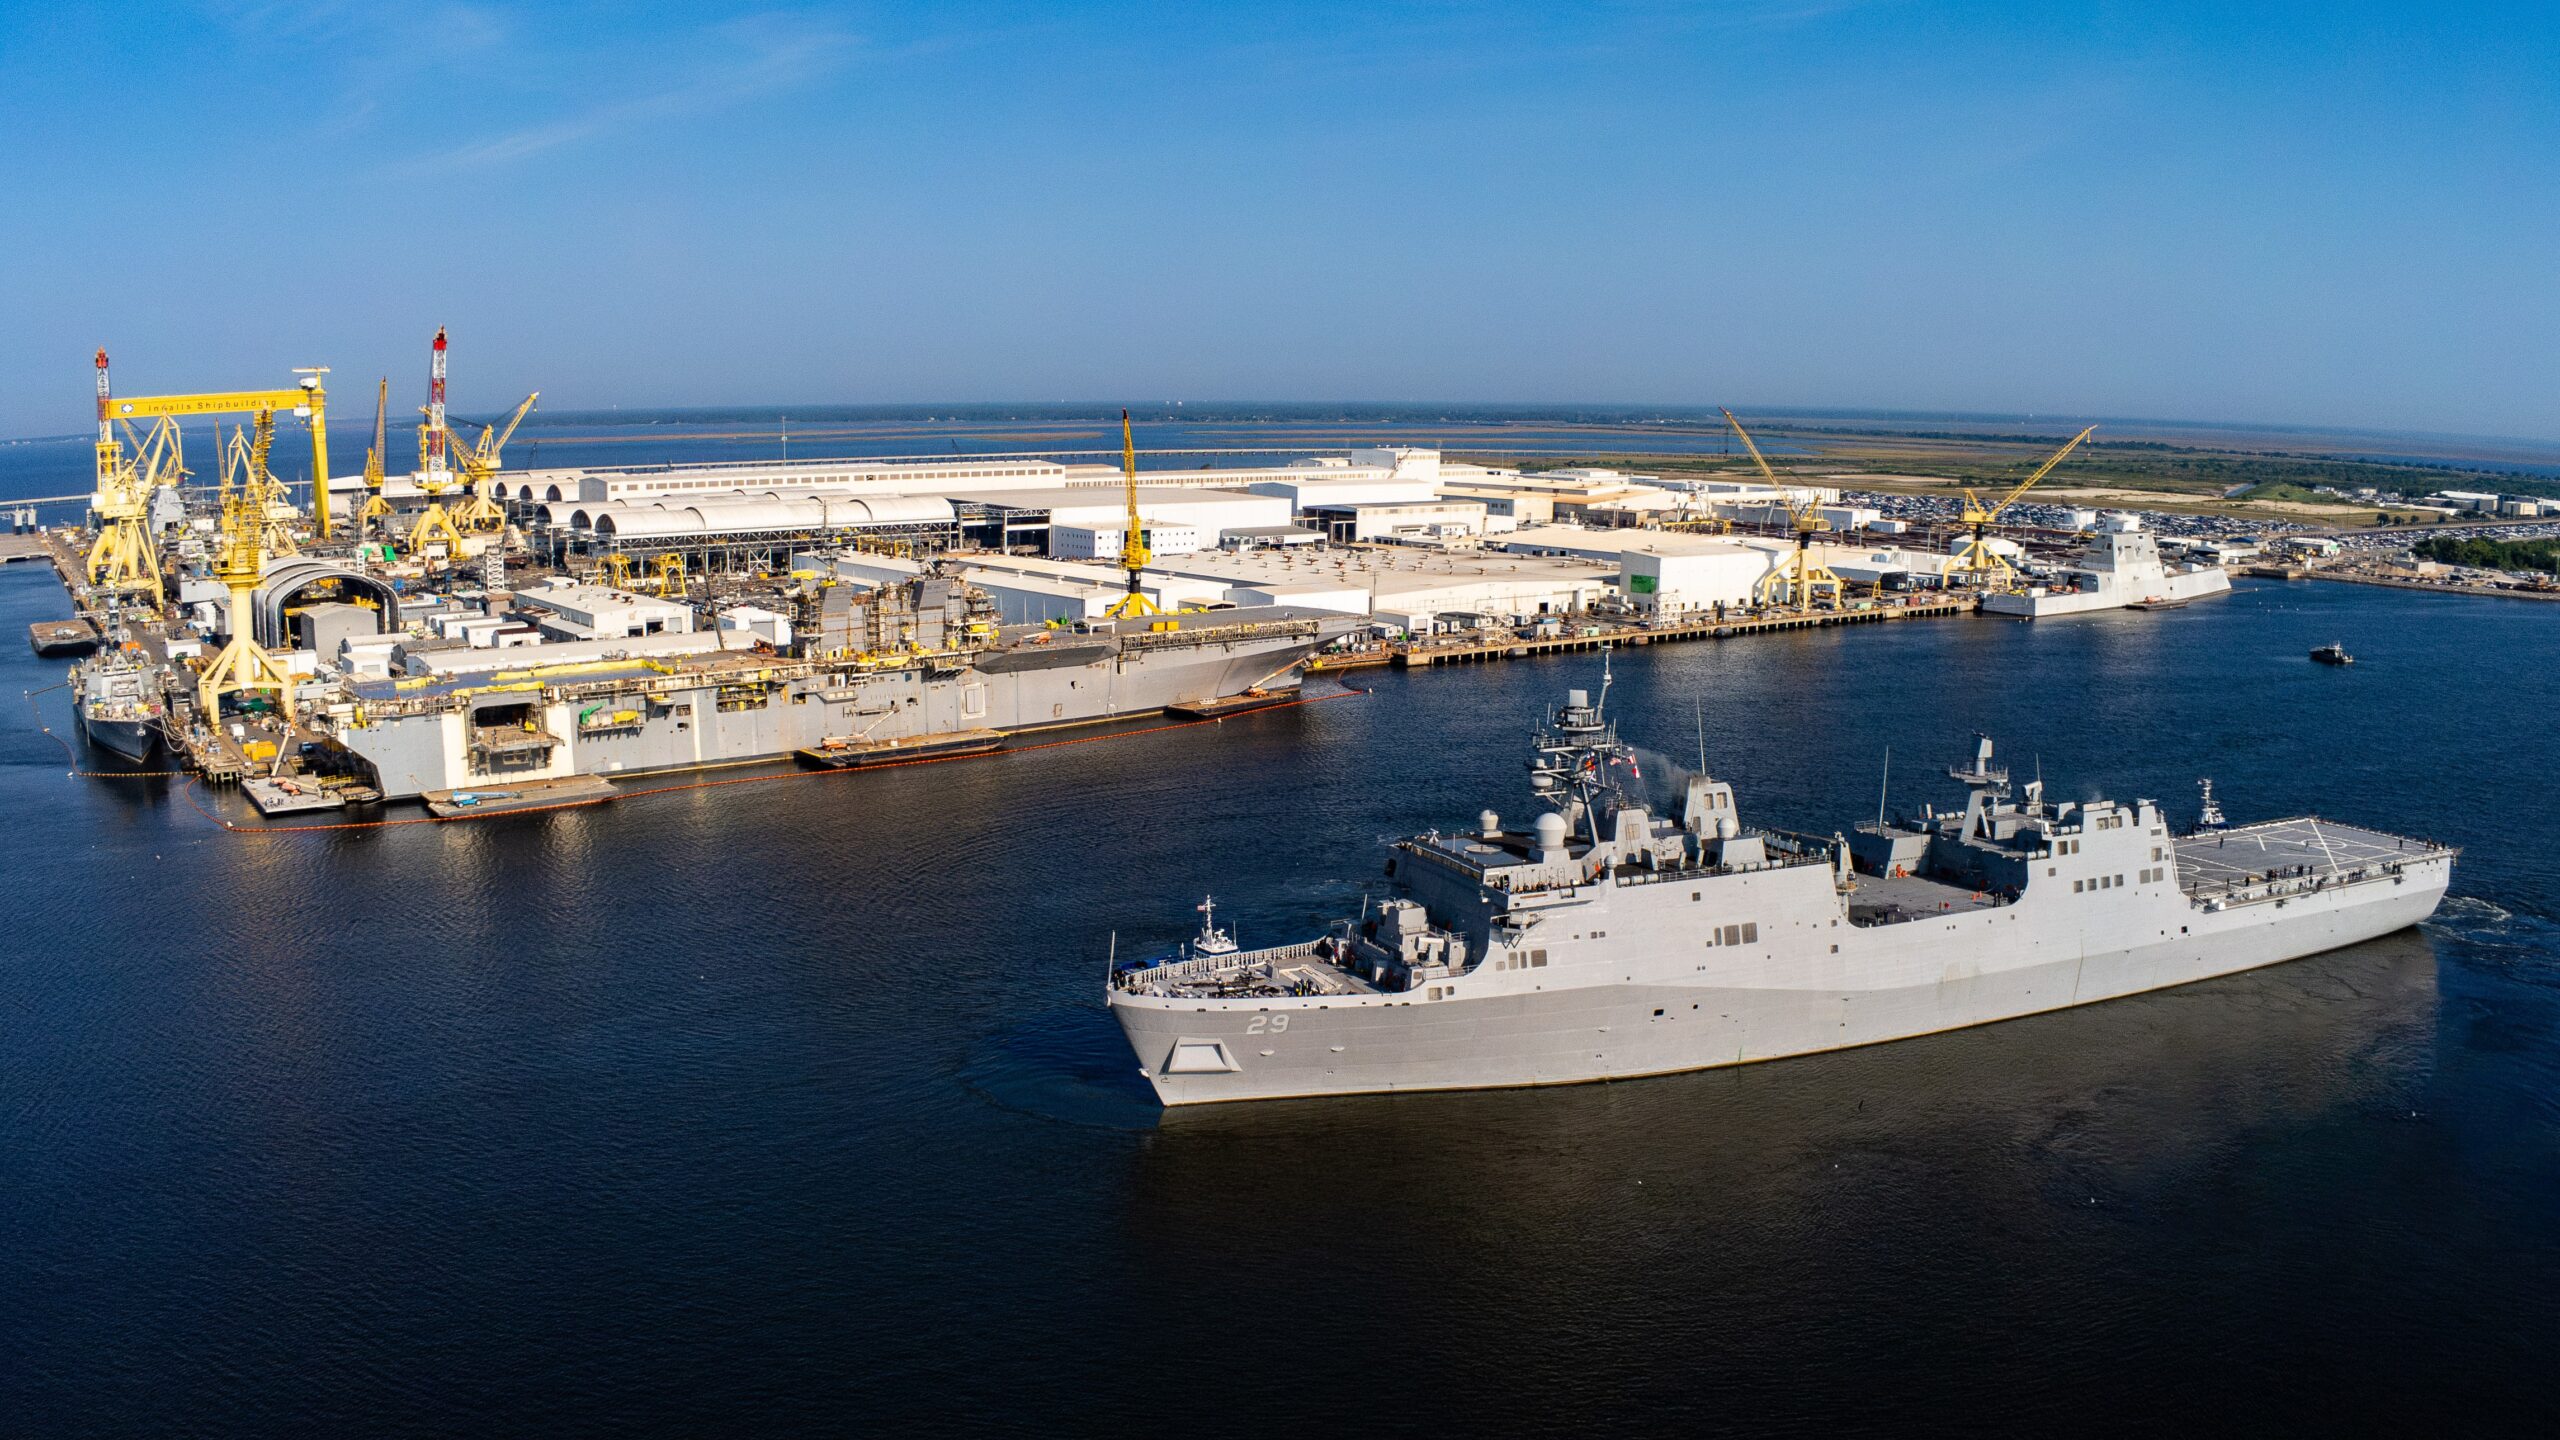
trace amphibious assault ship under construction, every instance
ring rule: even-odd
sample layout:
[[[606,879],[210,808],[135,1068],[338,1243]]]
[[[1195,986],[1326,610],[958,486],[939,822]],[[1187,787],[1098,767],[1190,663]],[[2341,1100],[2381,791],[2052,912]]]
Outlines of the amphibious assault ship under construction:
[[[1236,608],[1049,626],[999,626],[986,594],[953,577],[934,575],[877,587],[822,580],[795,589],[792,640],[786,648],[756,642],[736,631],[704,631],[693,653],[617,654],[607,641],[578,662],[504,669],[505,651],[482,651],[486,668],[352,681],[332,723],[335,741],[366,763],[383,795],[394,799],[463,787],[683,769],[778,759],[803,751],[834,758],[891,750],[910,755],[988,748],[987,735],[1143,715],[1282,686],[1308,656],[1354,622],[1349,617],[1286,607]]]
[[[2429,917],[2445,893],[2456,852],[2438,844],[2308,817],[2227,829],[2207,792],[2204,825],[2176,836],[2155,801],[2050,802],[2036,780],[2016,799],[1987,739],[1950,776],[1969,791],[1962,811],[1875,822],[1827,838],[1744,826],[1728,783],[1692,776],[1679,818],[1656,815],[1625,786],[1635,761],[1604,715],[1606,671],[1599,701],[1577,689],[1535,738],[1530,787],[1545,811],[1528,830],[1505,829],[1491,810],[1474,829],[1396,841],[1388,871],[1407,892],[1309,942],[1246,952],[1216,929],[1172,957],[1116,967],[1106,997],[1154,1091],[1166,1105],[1296,1096],[1561,1084],[1702,1069],[1899,1039],[2104,1000],[2281,962],[2390,933]]]

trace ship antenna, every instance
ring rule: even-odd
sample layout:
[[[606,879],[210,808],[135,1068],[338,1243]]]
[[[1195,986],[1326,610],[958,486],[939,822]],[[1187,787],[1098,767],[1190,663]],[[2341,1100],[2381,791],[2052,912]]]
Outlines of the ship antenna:
[[[1611,664],[1611,646],[1604,641],[1600,647],[1603,654],[1603,676],[1598,706],[1595,707],[1595,719],[1601,718],[1605,713],[1605,707],[1608,694],[1612,681]]]
[[[1702,696],[1693,695],[1693,711],[1695,716],[1699,751],[1699,761],[1698,772],[1703,778],[1707,773],[1707,752],[1706,737],[1703,724],[1703,707]]]
[[[1889,793],[1890,761],[1890,744],[1884,750],[1882,773],[1880,780],[1879,805],[1877,823],[1880,830],[1884,827]]]

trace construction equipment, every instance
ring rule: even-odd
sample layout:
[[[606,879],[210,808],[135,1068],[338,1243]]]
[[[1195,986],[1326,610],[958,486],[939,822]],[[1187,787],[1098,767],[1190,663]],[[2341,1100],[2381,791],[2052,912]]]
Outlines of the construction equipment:
[[[502,426],[485,426],[473,445],[459,447],[457,456],[470,495],[455,512],[455,518],[464,530],[490,532],[503,528],[506,515],[491,494],[505,444],[537,401],[539,392],[529,394]]]
[[[2094,425],[2080,431],[1995,504],[1986,507],[1973,489],[1965,488],[1959,522],[1969,533],[1947,569],[1950,583],[1970,583],[1986,591],[2007,591],[2015,582],[2016,572],[2007,559],[1991,548],[1987,532],[1999,517],[2094,433]]]
[[[1800,614],[1809,611],[1816,593],[1824,591],[1835,604],[1845,591],[1842,580],[1810,552],[1813,535],[1830,529],[1822,515],[1820,494],[1807,487],[1792,487],[1781,481],[1743,425],[1729,409],[1721,411],[1733,431],[1740,438],[1763,477],[1775,490],[1775,503],[1787,514],[1795,539],[1795,549],[1754,584],[1754,601],[1765,608],[1784,600]]]
[[[1120,620],[1155,617],[1164,612],[1140,592],[1140,576],[1153,558],[1145,540],[1139,505],[1137,471],[1129,411],[1123,409],[1122,416],[1126,502],[1126,531],[1122,546],[1121,564],[1126,576],[1126,595],[1105,612],[1111,617]]]
[[[606,554],[601,560],[600,574],[606,584],[618,589],[627,589],[639,564],[630,555],[617,551]]]
[[[242,484],[233,484],[234,465],[227,459],[221,474],[221,529],[214,556],[214,577],[229,591],[226,643],[199,676],[199,707],[208,725],[219,722],[222,694],[274,691],[278,708],[289,720],[294,712],[293,682],[282,664],[255,639],[254,597],[263,576],[267,555],[269,477],[263,473],[267,447],[272,437],[272,410],[258,412],[264,443],[246,441],[234,434],[234,452],[244,472]]]
[[[409,550],[421,556],[438,553],[430,547],[442,546],[441,555],[448,561],[463,559],[466,550],[463,538],[444,502],[459,484],[449,464],[449,437],[445,410],[447,334],[440,326],[432,343],[429,404],[422,410],[425,417],[419,428],[419,467],[416,481],[429,500],[409,530]]]
[[[325,539],[331,532],[325,422],[325,367],[298,368],[293,372],[302,378],[294,389],[109,398],[106,357],[102,350],[97,357],[102,432],[99,447],[99,471],[102,481],[120,462],[120,448],[106,429],[106,419],[131,420],[149,417],[175,417],[237,413],[266,416],[271,427],[274,414],[283,410],[305,419],[313,442],[313,515],[316,532]],[[269,493],[281,495],[283,486],[270,475],[259,482]]]
[[[684,599],[688,594],[686,568],[682,555],[674,552],[664,552],[655,557],[651,565],[657,578],[657,596],[668,599]]]
[[[387,452],[387,408],[388,380],[385,376],[379,382],[371,445],[366,454],[363,477],[367,495],[359,514],[359,534],[367,533],[391,515],[392,509],[382,493]]]

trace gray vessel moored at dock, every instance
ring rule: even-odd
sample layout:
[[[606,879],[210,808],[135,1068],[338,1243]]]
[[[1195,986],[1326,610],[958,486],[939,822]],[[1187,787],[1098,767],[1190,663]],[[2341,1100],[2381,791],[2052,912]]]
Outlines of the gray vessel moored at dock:
[[[149,758],[160,739],[163,716],[157,676],[140,658],[116,645],[74,667],[75,711],[81,732],[90,743],[138,764]]]
[[[931,577],[883,587],[815,586],[803,596],[791,653],[747,642],[672,658],[606,657],[573,666],[355,681],[335,741],[364,761],[387,798],[573,776],[612,776],[786,759],[801,751],[838,759],[892,749],[932,754],[988,732],[1015,732],[1159,713],[1169,706],[1210,703],[1276,683],[1353,622],[1346,616],[1284,607],[1203,611],[1065,627],[996,625],[983,595],[957,580]]]
[[[1571,1083],[1709,1068],[1875,1043],[2065,1008],[2277,963],[2386,934],[2427,918],[2445,894],[2455,854],[2450,847],[2311,817],[2174,835],[2155,801],[2052,802],[2035,780],[2016,797],[1987,740],[1949,775],[1969,791],[1963,810],[1867,823],[1827,838],[1743,826],[1729,784],[1692,776],[1679,817],[1656,815],[1624,785],[1634,759],[1604,716],[1601,700],[1575,690],[1537,737],[1529,773],[1543,812],[1529,830],[1505,829],[1490,810],[1473,829],[1396,841],[1390,870],[1405,893],[1307,943],[1243,952],[1215,928],[1174,957],[1117,968],[1105,995],[1144,1075],[1166,1105],[1283,1097]]]

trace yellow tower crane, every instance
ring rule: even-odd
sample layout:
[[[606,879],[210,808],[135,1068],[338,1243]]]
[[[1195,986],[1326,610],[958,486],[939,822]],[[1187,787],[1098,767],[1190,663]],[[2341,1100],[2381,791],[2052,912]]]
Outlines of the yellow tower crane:
[[[268,476],[262,475],[266,446],[241,443],[235,436],[235,450],[246,463],[242,484],[232,484],[233,464],[223,465],[221,491],[222,523],[214,558],[214,577],[229,591],[228,640],[199,676],[199,707],[208,725],[219,721],[221,695],[274,691],[280,711],[289,719],[294,714],[293,683],[284,666],[255,639],[254,594],[263,577],[266,558]],[[263,431],[272,436],[272,412],[259,412]]]
[[[1965,489],[1959,523],[1969,531],[1948,569],[1949,580],[1969,582],[1985,590],[2006,590],[2015,581],[2015,570],[2006,559],[1991,548],[1987,532],[1999,517],[2094,433],[2094,425],[2080,431],[1995,504],[1986,507],[1972,488]]]
[[[1153,558],[1145,540],[1139,504],[1137,470],[1129,411],[1122,411],[1124,474],[1126,501],[1126,534],[1123,542],[1121,564],[1126,576],[1126,595],[1106,611],[1112,618],[1121,620],[1159,616],[1163,612],[1140,592],[1140,576]]]
[[[496,474],[501,467],[503,447],[538,400],[538,392],[530,393],[502,426],[485,426],[475,443],[456,446],[456,458],[463,472],[470,495],[454,512],[455,521],[465,530],[484,532],[500,530],[506,521],[504,513],[491,494]]]
[[[359,521],[360,531],[370,531],[391,515],[392,508],[383,494],[387,448],[387,408],[388,380],[385,376],[379,382],[371,445],[366,454],[363,476],[367,494],[360,511]]]
[[[1811,553],[1812,536],[1830,528],[1821,514],[1821,497],[1809,488],[1789,486],[1780,480],[1748,432],[1730,410],[1721,411],[1766,481],[1775,489],[1777,503],[1787,514],[1795,539],[1795,549],[1755,583],[1754,602],[1764,607],[1777,603],[1782,595],[1800,614],[1810,610],[1816,592],[1825,592],[1836,603],[1843,593],[1843,582]]]

